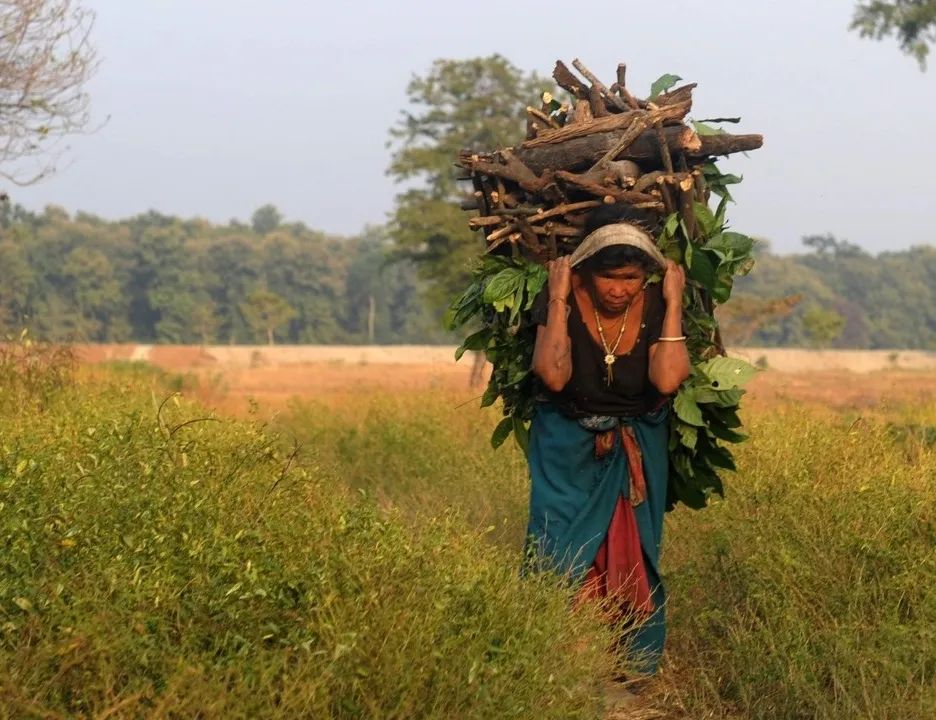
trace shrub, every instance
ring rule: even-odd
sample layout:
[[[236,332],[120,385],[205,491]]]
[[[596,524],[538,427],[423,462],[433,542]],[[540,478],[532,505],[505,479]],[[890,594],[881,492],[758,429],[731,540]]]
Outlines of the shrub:
[[[547,576],[519,579],[517,557],[445,513],[415,524],[382,509],[365,494],[351,492],[259,425],[215,419],[175,396],[147,398],[123,379],[118,383],[81,383],[49,393],[43,410],[23,416],[3,394],[0,406],[0,620],[0,717],[68,717],[287,718],[556,718],[597,717],[600,680],[608,673],[609,633],[587,612],[569,613],[569,594]]]

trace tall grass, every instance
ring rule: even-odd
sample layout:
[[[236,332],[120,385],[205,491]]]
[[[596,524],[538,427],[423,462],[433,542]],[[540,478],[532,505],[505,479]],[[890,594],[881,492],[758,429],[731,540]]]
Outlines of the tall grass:
[[[569,613],[569,594],[547,577],[518,578],[517,555],[441,511],[417,524],[344,485],[260,425],[211,418],[204,410],[165,393],[145,393],[132,377],[84,382],[63,374],[39,383],[16,358],[0,369],[0,718],[110,717],[115,718],[594,718],[600,714],[599,685],[608,671],[609,636],[588,612]],[[381,456],[372,457],[375,477],[381,469]]]
[[[356,395],[351,402],[329,406],[309,401],[295,401],[280,421],[283,433],[296,438],[323,468],[337,475],[352,488],[363,489],[412,517],[452,512],[472,526],[485,529],[491,538],[509,548],[517,548],[524,538],[528,483],[525,460],[512,444],[493,452],[489,443],[492,428],[499,418],[496,409],[480,410],[475,400],[466,405],[456,393],[417,392],[398,395],[380,394],[365,396]]]
[[[670,635],[662,688],[671,711],[688,717],[801,718],[936,718],[936,449],[931,441],[936,407],[885,408],[865,416],[783,404],[759,408],[755,403],[746,413],[752,439],[738,452],[739,472],[727,480],[728,498],[699,513],[682,509],[668,516],[663,567],[670,593]],[[458,410],[452,397],[426,394],[402,398],[378,395],[336,411],[298,402],[284,423],[310,446],[321,464],[358,487],[378,494],[385,504],[415,515],[455,508],[473,525],[496,528],[489,538],[518,553],[525,523],[527,484],[521,455],[512,446],[493,453],[486,442],[497,413],[486,414],[471,406]]]
[[[729,498],[701,514],[679,513],[672,518],[665,562],[669,570],[674,631],[669,654],[685,682],[685,701],[692,710],[761,718],[936,718],[936,451],[914,438],[894,439],[881,422],[846,421],[826,413],[787,408],[775,413],[751,413],[751,440],[740,453],[739,472]]]

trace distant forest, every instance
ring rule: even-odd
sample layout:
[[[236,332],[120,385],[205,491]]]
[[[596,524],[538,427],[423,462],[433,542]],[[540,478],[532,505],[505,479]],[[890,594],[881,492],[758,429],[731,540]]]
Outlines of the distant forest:
[[[410,260],[391,262],[393,246],[382,228],[373,228],[356,237],[332,237],[297,223],[285,223],[273,205],[257,209],[249,224],[232,221],[226,226],[151,213],[112,222],[81,212],[73,217],[56,206],[35,214],[17,206],[5,206],[0,215],[0,335],[14,335],[27,328],[33,337],[54,341],[227,344],[278,343],[437,343],[453,341],[439,326],[443,309],[427,301],[427,284]],[[874,255],[829,235],[805,238],[803,254],[778,256],[762,244],[754,271],[736,285],[734,297],[720,314],[726,341],[736,344],[761,345],[936,349],[936,249],[932,245]]]

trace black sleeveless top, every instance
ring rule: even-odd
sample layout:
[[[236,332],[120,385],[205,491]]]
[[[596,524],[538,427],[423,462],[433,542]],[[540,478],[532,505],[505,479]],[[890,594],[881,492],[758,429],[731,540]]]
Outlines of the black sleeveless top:
[[[661,283],[654,283],[645,288],[643,315],[637,339],[632,349],[619,357],[614,363],[612,384],[608,386],[603,347],[592,336],[584,322],[574,294],[570,292],[569,303],[568,331],[571,343],[572,376],[562,391],[556,393],[544,389],[546,397],[558,406],[565,415],[572,417],[599,415],[622,417],[637,416],[656,408],[664,398],[649,380],[649,347],[658,341],[661,334],[665,311]],[[548,286],[535,299],[531,312],[532,319],[539,325],[546,325],[548,313]]]

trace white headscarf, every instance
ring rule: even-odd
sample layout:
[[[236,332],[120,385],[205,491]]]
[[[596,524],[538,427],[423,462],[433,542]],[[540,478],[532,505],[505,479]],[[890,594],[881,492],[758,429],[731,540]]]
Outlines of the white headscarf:
[[[666,265],[666,259],[653,241],[651,236],[637,226],[627,223],[616,223],[602,226],[585,237],[581,243],[570,256],[570,266],[575,267],[605,248],[616,245],[630,245],[644,251],[662,270]]]

